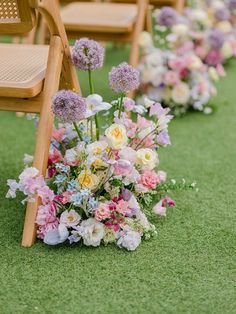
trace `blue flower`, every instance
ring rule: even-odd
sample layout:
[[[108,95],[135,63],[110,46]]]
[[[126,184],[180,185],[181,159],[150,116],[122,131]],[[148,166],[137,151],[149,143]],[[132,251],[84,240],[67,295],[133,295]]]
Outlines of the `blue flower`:
[[[90,198],[88,203],[90,207],[89,207],[88,211],[89,209],[89,212],[93,212],[97,206],[98,205],[98,201],[93,197]]]
[[[80,192],[82,197],[88,197],[90,194],[91,193],[89,189],[81,189]]]
[[[61,163],[57,163],[56,166],[57,169],[64,173],[68,173],[70,171],[70,167],[65,165]]]
[[[82,201],[82,197],[80,192],[77,192],[79,193],[74,194],[71,199],[72,204],[75,206],[80,206]]]
[[[74,180],[69,181],[67,187],[67,191],[72,192],[76,190],[77,188],[77,180],[73,179]]]
[[[66,177],[64,175],[60,174],[58,174],[55,178],[54,182],[56,185],[60,185],[64,183],[66,181]]]

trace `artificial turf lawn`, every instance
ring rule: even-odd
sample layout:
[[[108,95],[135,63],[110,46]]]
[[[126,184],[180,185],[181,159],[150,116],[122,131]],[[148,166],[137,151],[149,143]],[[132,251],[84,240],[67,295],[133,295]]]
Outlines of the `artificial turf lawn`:
[[[228,76],[219,83],[219,95],[216,101],[219,106],[218,112],[208,117],[198,113],[189,113],[184,117],[171,122],[170,133],[173,145],[160,152],[161,162],[159,168],[167,171],[170,178],[185,179],[198,182],[199,192],[181,191],[171,193],[177,202],[177,206],[168,211],[167,218],[157,219],[158,237],[149,241],[144,241],[137,251],[130,253],[113,246],[93,248],[74,246],[49,247],[39,242],[34,247],[27,249],[20,246],[24,214],[24,208],[20,203],[20,198],[13,200],[5,199],[7,178],[16,178],[22,169],[22,157],[25,152],[33,153],[34,130],[33,123],[16,117],[14,113],[0,113],[0,154],[1,158],[0,197],[0,313],[5,314],[18,313],[171,313],[236,313],[236,300],[235,296],[236,272],[235,248],[236,236],[235,232],[236,216],[236,179],[235,172],[236,150],[236,102],[235,75],[236,61],[227,68]],[[99,87],[98,92],[111,98],[107,85],[106,73],[110,66],[123,60],[127,55],[123,49],[114,49],[109,52],[106,69],[97,73],[95,86]]]

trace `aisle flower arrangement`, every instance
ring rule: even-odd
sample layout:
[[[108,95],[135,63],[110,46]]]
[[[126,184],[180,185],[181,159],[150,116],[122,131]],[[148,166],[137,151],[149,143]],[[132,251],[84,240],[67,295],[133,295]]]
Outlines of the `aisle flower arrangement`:
[[[216,95],[217,91],[213,82],[219,78],[217,71],[214,67],[207,67],[195,53],[191,50],[181,54],[181,55],[171,51],[155,48],[149,33],[143,33],[140,39],[140,45],[143,52],[139,67],[141,75],[141,83],[139,91],[139,101],[148,111],[153,102],[160,102],[163,106],[171,108],[173,114],[177,116],[183,114],[190,108],[201,111],[205,113],[211,113],[213,108],[211,102],[211,98]]]
[[[232,20],[230,12],[226,6],[222,3],[217,4],[212,2],[208,4],[205,8],[186,8],[184,13],[181,17],[174,9],[167,7],[155,11],[154,15],[157,42],[162,42],[163,46],[171,50],[180,55],[187,52],[192,51],[201,58],[202,62],[209,66],[213,66],[217,68],[217,70],[230,59],[236,55],[236,44],[235,31],[232,24]],[[221,76],[222,70],[217,73]]]
[[[104,56],[104,49],[96,42],[86,39],[81,39],[75,43],[72,56],[73,62],[79,69],[88,72],[90,90],[91,94],[85,98],[70,90],[61,90],[52,98],[52,109],[59,122],[57,127],[53,130],[46,177],[39,175],[38,170],[30,165],[33,159],[26,155],[25,162],[28,164],[17,180],[8,180],[9,190],[6,197],[14,198],[18,190],[26,196],[23,202],[34,202],[37,194],[40,199],[36,221],[38,238],[50,245],[56,245],[66,241],[70,243],[82,243],[87,246],[97,247],[102,244],[115,243],[119,247],[132,251],[138,247],[142,239],[147,239],[156,234],[155,226],[149,221],[152,215],[166,216],[166,207],[174,206],[175,202],[166,194],[169,188],[175,188],[175,183],[166,183],[167,173],[159,169],[159,159],[157,150],[170,144],[168,132],[168,125],[172,118],[168,108],[164,109],[159,103],[152,103],[150,110],[150,117],[145,118],[138,114],[135,119],[126,113],[125,109],[137,112],[138,107],[133,100],[126,97],[126,93],[137,88],[139,84],[139,72],[125,62],[113,68],[109,74],[110,88],[119,94],[118,99],[110,103],[105,102],[102,97],[94,92],[92,76],[95,69],[102,67]],[[105,116],[101,117],[98,113],[103,111],[111,113],[107,118],[107,126],[104,122]]]

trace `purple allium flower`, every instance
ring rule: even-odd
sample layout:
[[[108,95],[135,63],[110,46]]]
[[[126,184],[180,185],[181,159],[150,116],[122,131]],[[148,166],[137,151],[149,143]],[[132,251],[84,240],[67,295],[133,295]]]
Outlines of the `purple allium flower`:
[[[85,99],[80,96],[76,93],[69,90],[62,90],[60,91],[59,91],[53,96],[52,101],[52,108],[53,112],[62,122],[67,123],[71,123],[79,121],[85,118],[86,110],[86,104]]]
[[[220,21],[225,21],[229,20],[230,17],[230,13],[228,9],[223,7],[224,8],[218,8],[215,12],[215,17]]]
[[[128,92],[137,89],[140,83],[140,74],[138,70],[137,70],[133,67],[125,62],[124,62],[117,66],[118,67],[113,67],[111,71],[109,73],[109,80],[110,86],[114,91],[118,93],[123,92]]]
[[[223,45],[225,40],[224,36],[225,37],[224,33],[220,30],[218,29],[212,29],[209,33],[208,38],[210,45],[215,49],[220,49]]]
[[[231,10],[236,10],[236,0],[229,0],[228,3],[228,8]]]
[[[86,38],[82,38],[82,39],[76,41],[72,51],[72,59],[73,63],[78,69],[83,70],[95,70],[102,67],[103,66],[104,58],[104,49],[98,42]]]
[[[170,7],[163,7],[160,12],[159,17],[158,15],[157,21],[159,24],[164,26],[169,27],[173,26],[177,21],[177,14],[175,10]]]

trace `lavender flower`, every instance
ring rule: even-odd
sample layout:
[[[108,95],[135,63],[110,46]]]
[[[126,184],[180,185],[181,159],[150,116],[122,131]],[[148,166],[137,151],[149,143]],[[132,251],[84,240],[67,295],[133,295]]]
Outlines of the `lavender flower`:
[[[160,12],[159,17],[158,15],[157,21],[160,25],[168,27],[170,27],[177,23],[177,14],[175,10],[170,7],[163,7]]]
[[[109,74],[109,78],[110,86],[114,91],[118,93],[123,92],[123,93],[131,91],[137,89],[140,83],[140,72],[130,65],[129,65],[125,62],[124,62],[117,66],[118,67],[113,67]]]
[[[224,8],[218,8],[215,12],[215,17],[220,21],[225,21],[229,20],[230,17],[230,13],[228,9],[223,7]]]
[[[85,99],[80,96],[76,93],[69,90],[61,90],[55,94],[52,100],[52,109],[54,113],[62,122],[67,123],[71,123],[79,121],[85,118],[86,110],[86,106]]]
[[[225,36],[223,32],[221,30],[217,29],[212,29],[209,33],[208,38],[209,42],[212,47],[212,48],[216,49],[220,49],[223,46],[224,42],[224,36]]]
[[[97,42],[93,40],[90,40],[86,38],[82,38],[82,39],[76,41],[72,51],[72,61],[73,63],[78,69],[83,70],[95,70],[102,67],[103,66],[104,58],[104,48]]]
[[[236,0],[229,0],[228,3],[228,8],[231,10],[236,10]]]

